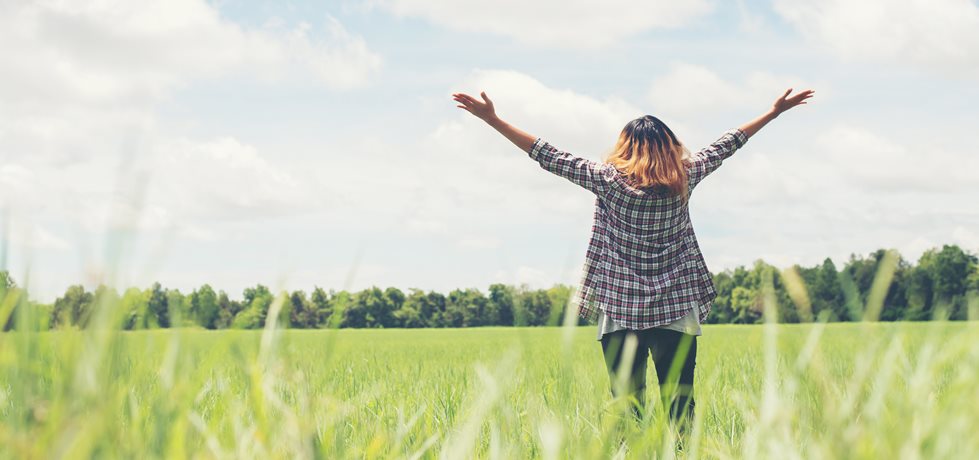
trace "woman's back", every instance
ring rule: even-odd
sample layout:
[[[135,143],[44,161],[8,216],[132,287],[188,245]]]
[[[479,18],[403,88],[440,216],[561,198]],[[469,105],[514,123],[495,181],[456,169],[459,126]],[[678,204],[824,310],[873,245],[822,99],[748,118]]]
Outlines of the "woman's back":
[[[682,317],[693,307],[698,310],[701,321],[705,320],[716,294],[689,218],[688,201],[692,192],[701,181],[747,141],[743,131],[736,129],[727,132],[718,140],[695,154],[685,164],[686,180],[685,195],[676,195],[663,191],[663,187],[636,187],[633,180],[610,163],[600,163],[575,156],[539,139],[534,142],[528,154],[544,168],[593,192],[596,196],[591,238],[588,245],[581,283],[575,299],[579,305],[579,315],[589,319],[597,319],[599,311],[603,311],[617,323],[632,329],[641,329],[669,323]]]

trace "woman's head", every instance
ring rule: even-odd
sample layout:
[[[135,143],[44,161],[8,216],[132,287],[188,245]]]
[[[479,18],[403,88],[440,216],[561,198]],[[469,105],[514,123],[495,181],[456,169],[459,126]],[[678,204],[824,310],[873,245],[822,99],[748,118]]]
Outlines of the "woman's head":
[[[607,160],[621,172],[628,177],[636,187],[655,187],[667,190],[670,195],[685,197],[687,193],[688,177],[684,159],[685,149],[670,129],[659,119],[650,114],[631,121],[624,127],[614,148]]]

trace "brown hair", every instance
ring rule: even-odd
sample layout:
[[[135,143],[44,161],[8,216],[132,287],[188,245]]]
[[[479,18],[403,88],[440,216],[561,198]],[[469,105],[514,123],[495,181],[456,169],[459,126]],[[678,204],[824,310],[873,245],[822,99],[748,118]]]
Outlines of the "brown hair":
[[[606,161],[622,172],[633,186],[642,188],[651,187],[667,192],[672,196],[680,196],[686,198],[688,187],[688,174],[684,162],[685,148],[677,139],[673,132],[659,119],[650,114],[631,121],[624,127],[615,146]]]

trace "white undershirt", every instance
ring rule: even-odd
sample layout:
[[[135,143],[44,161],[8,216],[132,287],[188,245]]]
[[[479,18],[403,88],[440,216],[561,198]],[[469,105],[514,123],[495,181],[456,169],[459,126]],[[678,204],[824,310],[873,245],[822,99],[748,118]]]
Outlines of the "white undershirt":
[[[699,320],[699,316],[696,311],[696,305],[692,304],[690,311],[682,317],[668,324],[660,326],[654,326],[657,328],[674,330],[682,333],[699,336],[703,334]],[[600,309],[598,320],[598,340],[600,340],[604,334],[620,330],[627,329],[616,323],[606,315],[604,311]]]

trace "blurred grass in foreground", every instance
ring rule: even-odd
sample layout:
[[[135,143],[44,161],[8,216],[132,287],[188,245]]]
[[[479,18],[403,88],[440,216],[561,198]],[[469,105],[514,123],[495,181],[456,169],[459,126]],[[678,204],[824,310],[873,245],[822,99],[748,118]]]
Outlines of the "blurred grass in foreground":
[[[82,331],[37,332],[19,331],[0,335],[0,455],[7,458],[67,457],[214,458],[609,458],[672,458],[968,458],[979,453],[979,331],[975,322],[882,323],[734,326],[705,326],[700,346],[696,386],[697,416],[687,449],[677,455],[663,416],[656,408],[641,426],[628,421],[626,401],[612,401],[594,328],[489,328],[393,330],[280,330],[273,323],[263,331],[207,331],[187,329],[120,332],[107,325]],[[655,377],[650,369],[649,391],[656,393]]]

